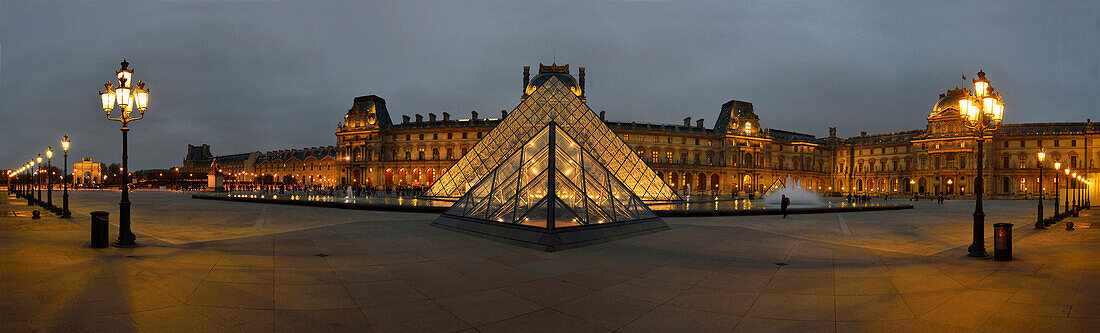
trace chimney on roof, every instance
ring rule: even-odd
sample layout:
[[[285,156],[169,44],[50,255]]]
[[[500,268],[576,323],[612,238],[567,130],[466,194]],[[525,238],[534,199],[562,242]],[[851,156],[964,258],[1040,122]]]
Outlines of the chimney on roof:
[[[861,132],[860,136],[866,136],[867,134],[867,132],[865,131],[861,131],[860,134]]]
[[[599,114],[599,117],[601,121],[605,121],[606,110],[602,110]]]
[[[508,115],[507,111],[505,110],[501,110],[501,119],[503,119],[507,117]]]
[[[420,114],[415,114],[416,119],[416,123],[421,123],[423,119],[423,116]]]
[[[700,128],[704,128],[704,119],[698,119],[697,122],[697,127]]]
[[[685,126],[691,126],[690,121],[691,123],[691,117],[687,117],[683,119],[684,125]]]
[[[449,121],[450,119],[450,114],[447,112],[442,112],[443,121]]]
[[[521,88],[521,92],[523,96],[526,96],[526,88],[529,84],[530,70],[530,66],[523,66],[523,85]]]
[[[410,117],[406,115],[402,115],[402,123],[404,124],[408,124],[410,120]]]
[[[471,119],[476,120],[478,119],[478,115],[477,111],[471,111]]]
[[[829,137],[831,138],[835,138],[836,136],[836,127],[829,127]]]
[[[437,117],[434,113],[429,113],[429,121],[431,122],[435,122]]]
[[[579,67],[579,85],[581,93],[581,97],[585,95],[585,67]]]

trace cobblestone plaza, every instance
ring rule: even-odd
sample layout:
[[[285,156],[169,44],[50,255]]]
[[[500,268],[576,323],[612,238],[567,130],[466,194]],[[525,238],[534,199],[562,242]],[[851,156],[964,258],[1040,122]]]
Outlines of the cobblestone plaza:
[[[672,230],[555,253],[530,250],[428,226],[439,214],[376,212],[200,200],[178,192],[140,191],[133,193],[135,228],[142,247],[88,249],[88,210],[117,210],[112,201],[119,192],[86,190],[73,192],[73,219],[30,219],[28,206],[7,196],[0,198],[0,212],[15,212],[0,219],[0,331],[11,332],[50,330],[83,331],[468,331],[497,332],[520,331],[757,331],[842,332],[865,331],[1088,331],[1100,325],[1097,262],[1099,216],[1084,210],[1073,232],[1064,231],[1062,222],[1043,232],[1027,228],[1034,219],[1034,201],[987,201],[989,222],[1016,222],[1015,261],[1003,262],[965,257],[970,235],[967,220],[973,201],[919,201],[912,210],[809,215],[683,218],[665,218]]]

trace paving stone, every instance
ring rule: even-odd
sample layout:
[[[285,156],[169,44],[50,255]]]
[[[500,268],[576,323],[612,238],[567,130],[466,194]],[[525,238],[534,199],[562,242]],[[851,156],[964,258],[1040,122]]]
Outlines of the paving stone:
[[[479,326],[515,317],[524,314],[536,311],[544,307],[497,289],[493,289],[479,292],[437,299],[436,302],[459,318],[473,326]]]
[[[431,300],[421,300],[363,308],[362,312],[368,320],[371,330],[385,332],[417,332],[442,331],[451,332],[469,328],[467,324]]]

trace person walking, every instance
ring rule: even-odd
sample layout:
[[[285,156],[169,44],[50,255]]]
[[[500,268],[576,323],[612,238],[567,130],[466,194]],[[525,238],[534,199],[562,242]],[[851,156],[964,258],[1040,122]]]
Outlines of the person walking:
[[[790,204],[790,199],[784,195],[782,195],[781,200],[781,210],[783,217],[783,218],[787,218],[787,209]]]

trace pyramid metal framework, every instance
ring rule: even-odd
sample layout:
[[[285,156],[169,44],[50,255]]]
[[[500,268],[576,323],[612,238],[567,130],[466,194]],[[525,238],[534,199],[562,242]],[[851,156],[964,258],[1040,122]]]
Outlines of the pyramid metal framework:
[[[551,121],[531,139],[506,156],[504,160],[484,177],[432,224],[487,236],[551,251],[605,241],[637,234],[669,229],[651,210],[589,152],[570,136],[555,122]]]
[[[618,179],[638,197],[644,200],[683,200],[616,135],[598,117],[570,88],[556,77],[552,77],[528,95],[498,126],[492,130],[431,186],[426,195],[438,197],[458,197],[463,195],[521,145],[530,140],[539,130],[552,121],[557,123],[564,132],[579,143]]]

